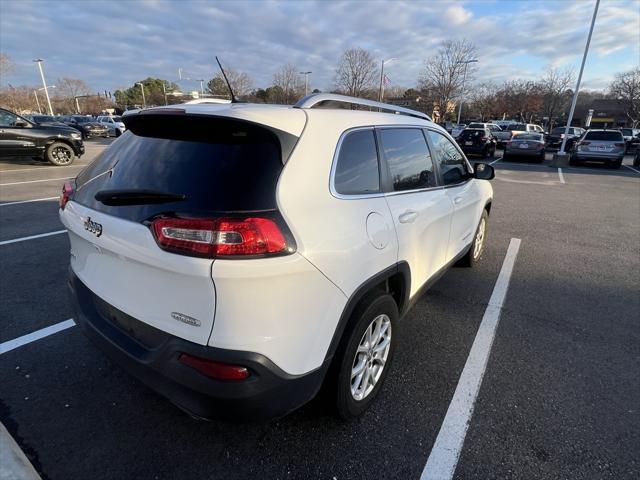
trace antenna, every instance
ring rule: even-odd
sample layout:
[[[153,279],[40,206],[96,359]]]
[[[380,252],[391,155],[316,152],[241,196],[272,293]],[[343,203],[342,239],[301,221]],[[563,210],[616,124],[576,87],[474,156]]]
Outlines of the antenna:
[[[239,103],[236,97],[235,96],[229,81],[228,81],[227,77],[219,60],[217,56],[215,58],[218,64],[224,79],[228,87],[230,93],[231,99],[231,103]]]

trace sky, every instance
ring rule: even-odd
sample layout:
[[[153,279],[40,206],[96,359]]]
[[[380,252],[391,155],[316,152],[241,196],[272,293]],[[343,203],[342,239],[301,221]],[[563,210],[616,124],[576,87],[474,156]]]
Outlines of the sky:
[[[149,76],[178,81],[178,67],[188,79],[179,83],[184,90],[199,90],[198,78],[209,79],[217,73],[213,57],[218,54],[224,66],[249,73],[256,87],[269,87],[275,70],[285,63],[293,64],[302,71],[311,71],[310,88],[330,89],[334,84],[335,70],[342,52],[351,47],[365,47],[377,59],[398,58],[384,68],[391,85],[409,87],[416,85],[426,58],[436,53],[439,44],[444,40],[465,38],[477,46],[478,72],[475,82],[537,78],[549,67],[579,69],[595,0],[411,1],[291,1],[96,0],[74,1],[0,0],[0,51],[9,55],[15,64],[15,72],[0,79],[0,85],[36,85],[41,82],[33,58],[42,58],[48,83],[53,85],[58,77],[82,78],[96,91],[126,88]],[[605,89],[616,73],[640,66],[640,0],[601,0],[582,85],[585,89]]]

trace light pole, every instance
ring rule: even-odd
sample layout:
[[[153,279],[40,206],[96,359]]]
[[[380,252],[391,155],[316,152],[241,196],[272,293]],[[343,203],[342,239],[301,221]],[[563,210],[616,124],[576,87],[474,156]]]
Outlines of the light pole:
[[[37,105],[38,110],[39,114],[42,114],[41,107],[39,101],[38,95],[37,94],[37,90],[33,90],[34,95],[36,99]]]
[[[563,162],[566,161],[566,157],[565,148],[570,127],[572,122],[580,86],[582,76],[589,48],[592,35],[597,14],[600,0],[596,0],[593,15],[587,40],[579,73],[575,89],[573,95],[573,97],[563,139],[560,150],[554,157],[554,163],[560,162],[562,165],[558,164],[553,166],[565,166]]]
[[[168,104],[167,100],[167,96],[165,82],[163,79],[162,84],[163,92],[164,96],[165,106],[169,105]]]
[[[458,64],[464,64],[464,70],[462,86],[462,92],[460,100],[458,115],[457,120],[457,124],[460,125],[461,118],[462,102],[463,98],[466,79],[467,67],[469,63],[476,63],[479,61],[476,59],[470,59],[472,60],[459,61],[455,63]],[[445,107],[445,113],[446,111],[446,105]]]
[[[202,79],[199,79],[196,81],[200,82],[201,91],[201,95],[205,96],[204,95],[204,81],[206,80]]]
[[[304,75],[305,77],[305,96],[307,96],[308,92],[308,75],[312,73],[312,71],[306,71],[304,72],[299,72],[300,75]]]
[[[146,101],[145,96],[144,87],[143,83],[139,82],[137,82],[136,85],[140,85],[141,90],[142,94],[143,108],[146,108]]]
[[[33,61],[38,64],[40,76],[41,76],[43,87],[47,101],[49,112],[49,113],[52,117],[54,115],[49,95],[44,75],[42,65],[43,60],[39,58],[38,59],[34,59]]]
[[[386,60],[382,60],[381,67],[380,83],[379,88],[379,101],[382,102],[384,97],[384,67],[386,63],[390,63],[398,59],[394,57]]]
[[[78,100],[78,98],[80,97],[76,96],[74,98],[77,111],[78,114],[81,114],[81,112]]]

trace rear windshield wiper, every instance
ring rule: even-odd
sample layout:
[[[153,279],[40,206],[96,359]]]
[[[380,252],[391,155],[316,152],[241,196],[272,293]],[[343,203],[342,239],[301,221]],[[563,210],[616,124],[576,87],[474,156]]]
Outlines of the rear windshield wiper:
[[[182,201],[186,199],[185,194],[177,194],[151,190],[137,189],[115,189],[113,190],[102,190],[96,193],[94,198],[98,201],[106,205],[112,206],[133,205],[156,204]]]

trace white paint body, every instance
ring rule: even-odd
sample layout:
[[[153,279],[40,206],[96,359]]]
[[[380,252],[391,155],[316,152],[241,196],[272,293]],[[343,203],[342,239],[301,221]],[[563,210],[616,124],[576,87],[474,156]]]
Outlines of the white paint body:
[[[484,207],[493,197],[489,182],[471,179],[458,187],[441,187],[408,193],[376,194],[360,198],[342,198],[331,189],[332,167],[341,136],[352,128],[382,126],[410,126],[445,131],[431,122],[403,115],[363,111],[294,108],[277,106],[237,104],[181,104],[187,113],[212,114],[266,125],[300,137],[279,178],[276,194],[278,208],[296,241],[297,251],[291,255],[271,258],[239,260],[205,259],[173,254],[160,249],[147,226],[96,212],[71,201],[61,213],[62,221],[69,231],[72,253],[71,266],[82,282],[102,299],[131,316],[178,337],[200,344],[226,349],[255,352],[264,355],[289,374],[304,374],[321,366],[349,297],[368,279],[399,262],[407,262],[411,271],[410,295],[414,296],[425,282],[470,244]],[[99,238],[83,228],[87,217],[103,226],[103,234]],[[173,311],[200,320],[199,326],[185,324],[170,317]],[[408,208],[417,212],[415,222],[401,223],[399,218]]]

